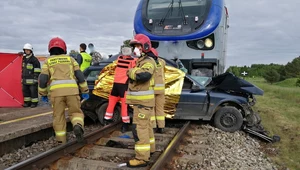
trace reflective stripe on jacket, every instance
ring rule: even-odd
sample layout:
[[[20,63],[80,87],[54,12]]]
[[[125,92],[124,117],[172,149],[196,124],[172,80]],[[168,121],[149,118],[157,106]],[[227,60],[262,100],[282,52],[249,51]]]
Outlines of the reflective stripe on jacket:
[[[127,73],[128,69],[135,67],[136,61],[137,59],[130,56],[119,56],[117,62],[117,66],[115,70],[114,81],[114,83],[126,84],[128,79]]]
[[[128,70],[128,75],[130,79],[129,81],[128,90],[126,96],[126,102],[127,104],[140,105],[151,107],[155,107],[155,102],[154,89],[153,91],[154,85],[154,78],[153,76],[156,64],[153,58],[146,56],[142,56],[144,57],[139,58],[136,63],[136,67],[133,68]],[[137,74],[143,74],[143,73],[148,75],[151,74],[151,78],[148,81],[144,82],[138,82],[136,79]]]
[[[155,82],[155,84],[154,88],[155,94],[165,94],[165,65],[166,65],[164,60],[158,57],[158,64],[156,66],[156,70],[154,78]]]
[[[82,52],[80,53],[82,57],[82,63],[80,67],[80,70],[83,71],[91,65],[92,58],[89,54],[85,52]]]

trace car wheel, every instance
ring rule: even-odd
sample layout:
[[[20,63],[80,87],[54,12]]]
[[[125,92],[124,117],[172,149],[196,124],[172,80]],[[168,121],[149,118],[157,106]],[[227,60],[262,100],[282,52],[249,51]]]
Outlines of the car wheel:
[[[214,123],[216,127],[224,131],[229,132],[234,132],[240,129],[243,123],[243,117],[239,110],[237,108],[229,106],[227,106],[220,108],[215,114],[214,119]]]
[[[108,103],[105,103],[103,104],[99,107],[98,108],[96,111],[98,118],[98,119],[103,126],[104,124],[104,116],[106,112],[107,106],[108,108]],[[114,110],[113,121],[116,122],[121,120],[120,111],[120,107],[117,105],[116,105]]]

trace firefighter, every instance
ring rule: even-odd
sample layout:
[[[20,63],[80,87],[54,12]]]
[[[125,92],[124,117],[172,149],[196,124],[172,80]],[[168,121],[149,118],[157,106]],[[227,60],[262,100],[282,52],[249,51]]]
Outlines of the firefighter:
[[[165,104],[165,66],[166,64],[164,60],[158,56],[158,52],[153,48],[151,50],[153,55],[151,56],[156,62],[156,70],[154,80],[155,78],[154,94],[155,92],[155,107],[154,111],[155,113],[153,117],[151,117],[152,123],[154,128],[158,127],[156,131],[156,132],[161,133],[165,132],[164,131],[165,123],[164,102]]]
[[[91,65],[92,61],[92,56],[91,58],[90,54],[86,53],[86,49],[87,47],[85,43],[81,43],[80,46],[80,51],[81,59],[82,63],[79,63],[80,67],[80,69],[82,72]]]
[[[33,51],[32,45],[28,43],[26,43],[23,48],[24,54],[23,53],[22,70],[22,88],[24,99],[24,103],[23,107],[29,107],[33,108],[37,106],[39,100],[38,97],[38,77],[41,71],[40,63],[38,59],[34,56]]]
[[[132,130],[135,141],[135,158],[131,160],[127,163],[127,166],[132,167],[140,167],[147,166],[150,156],[150,152],[155,152],[155,142],[153,130],[151,123],[151,116],[154,111],[155,102],[154,93],[154,78],[153,76],[155,69],[156,62],[152,58],[148,56],[151,54],[151,43],[150,39],[146,36],[142,34],[136,34],[134,39],[130,41],[130,45],[134,46],[134,52],[137,57],[139,57],[136,63],[136,67],[129,69],[127,73],[129,80],[128,90],[126,96],[126,100],[127,104],[133,105],[133,123]]]
[[[47,85],[49,81],[50,87],[49,89],[50,93],[50,98],[53,108],[53,126],[56,136],[57,141],[60,143],[66,143],[66,129],[65,108],[68,108],[68,114],[70,119],[73,126],[73,130],[78,142],[82,142],[83,140],[84,116],[80,107],[80,101],[78,83],[82,93],[82,97],[87,100],[89,97],[87,84],[77,62],[71,57],[66,55],[67,49],[65,42],[60,38],[57,37],[50,40],[48,48],[50,55],[45,62],[42,67],[42,71],[39,77],[39,93],[42,97],[42,100],[46,102],[48,101],[47,94]]]
[[[119,56],[117,60],[117,66],[115,70],[114,81],[112,90],[109,96],[109,100],[108,107],[105,114],[104,119],[106,120],[106,124],[112,122],[113,116],[114,107],[118,101],[121,101],[121,113],[123,124],[121,130],[122,133],[128,131],[128,126],[130,122],[130,118],[127,111],[127,106],[126,102],[125,93],[127,91],[128,87],[128,80],[127,73],[128,69],[133,68],[135,65],[137,58],[135,58],[131,57],[131,48],[129,47],[125,47],[123,48],[122,49],[122,55]]]

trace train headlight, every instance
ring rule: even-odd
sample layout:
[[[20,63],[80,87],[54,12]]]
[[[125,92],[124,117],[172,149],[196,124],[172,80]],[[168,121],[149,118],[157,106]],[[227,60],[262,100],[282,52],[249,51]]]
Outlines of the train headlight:
[[[203,40],[198,40],[197,43],[196,43],[198,48],[201,49],[204,47],[204,44]]]
[[[210,38],[206,38],[204,43],[207,48],[211,48],[213,46],[213,42]]]

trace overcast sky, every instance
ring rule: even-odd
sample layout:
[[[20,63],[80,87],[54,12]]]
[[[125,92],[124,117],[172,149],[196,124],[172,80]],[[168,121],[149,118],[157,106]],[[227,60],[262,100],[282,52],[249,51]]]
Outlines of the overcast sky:
[[[123,40],[131,38],[133,31],[133,17],[139,0],[31,0],[1,0],[0,7],[0,52],[16,52],[20,51],[25,43],[31,43],[36,54],[47,54],[47,46],[50,39],[55,36],[61,36],[67,43],[68,47],[68,51],[72,49],[78,49],[78,44],[83,42],[88,43],[93,42],[97,50],[104,54],[113,54],[118,52]],[[229,13],[229,31],[228,44],[227,67],[231,65],[249,65],[253,63],[274,63],[285,64],[300,55],[300,36],[298,32],[300,31],[300,1],[298,0],[235,0],[226,0]]]

